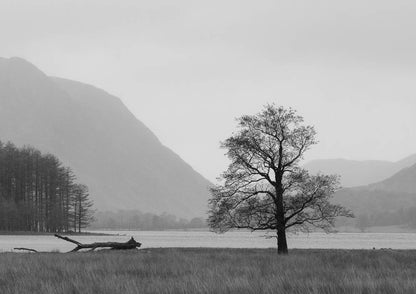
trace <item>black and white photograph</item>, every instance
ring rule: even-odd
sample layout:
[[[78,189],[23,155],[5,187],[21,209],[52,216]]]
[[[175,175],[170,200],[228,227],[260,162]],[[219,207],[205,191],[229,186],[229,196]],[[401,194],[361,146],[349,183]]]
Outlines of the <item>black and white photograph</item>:
[[[355,294],[416,293],[416,0],[210,0],[0,0],[0,294],[208,294],[212,293]]]

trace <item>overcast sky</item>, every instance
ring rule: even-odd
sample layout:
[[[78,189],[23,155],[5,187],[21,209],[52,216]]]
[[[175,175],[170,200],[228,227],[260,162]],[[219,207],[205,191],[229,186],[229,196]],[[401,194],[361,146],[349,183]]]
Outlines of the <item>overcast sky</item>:
[[[229,136],[235,127],[235,117],[258,112],[264,104],[273,102],[281,105],[294,107],[311,124],[315,125],[320,143],[309,152],[307,159],[325,158],[374,159],[396,160],[416,152],[416,1],[357,0],[341,1],[329,0],[245,1],[239,0],[203,1],[73,0],[26,0],[0,0],[0,57],[20,56],[33,63],[47,74],[76,80],[92,84],[120,97],[136,117],[152,129],[159,139],[211,181],[228,165],[223,150],[219,149],[219,142]]]

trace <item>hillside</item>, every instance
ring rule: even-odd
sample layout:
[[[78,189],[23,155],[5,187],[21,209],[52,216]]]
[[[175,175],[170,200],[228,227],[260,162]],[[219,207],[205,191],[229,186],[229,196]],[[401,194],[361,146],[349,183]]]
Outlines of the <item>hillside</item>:
[[[207,205],[209,181],[204,178],[170,149],[161,144],[157,137],[124,106],[120,99],[92,86],[69,80],[49,77],[27,61],[19,58],[0,59],[0,140],[5,141],[9,140],[19,145],[31,144],[42,151],[54,153],[67,165],[72,167],[80,181],[88,185],[96,208],[100,210],[137,209],[141,211],[158,213],[167,212],[183,217],[192,217],[204,215]]]
[[[361,161],[341,159],[332,159],[314,160],[306,163],[304,167],[312,173],[316,173],[321,172],[327,174],[337,174],[341,176],[341,183],[343,187],[352,187],[366,185],[384,180],[401,170],[414,164],[416,164],[416,153],[399,161],[395,162],[376,160]]]
[[[385,180],[375,184],[370,185],[369,188],[375,190],[392,191],[405,193],[416,194],[416,164],[409,167],[405,168],[401,170],[389,178]]]
[[[358,187],[343,189],[336,193],[334,198],[334,202],[339,203],[351,209],[358,218],[363,215],[367,216],[379,225],[396,225],[411,222],[412,226],[416,226],[416,220],[415,216],[416,208],[416,164],[402,170],[385,180],[369,185]]]

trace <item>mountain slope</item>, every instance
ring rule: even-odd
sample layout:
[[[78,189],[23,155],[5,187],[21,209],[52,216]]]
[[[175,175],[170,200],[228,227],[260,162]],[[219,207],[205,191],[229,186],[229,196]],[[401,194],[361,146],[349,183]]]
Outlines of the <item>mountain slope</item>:
[[[363,213],[367,214],[384,212],[385,213],[397,211],[397,210],[406,208],[416,206],[416,164],[412,166],[401,170],[387,179],[376,183],[360,187],[346,188],[341,190],[335,194],[334,201],[350,208],[358,215]]]
[[[10,140],[18,145],[30,144],[44,151],[54,153],[66,164],[72,167],[80,180],[88,185],[97,208],[101,210],[136,209],[146,212],[168,212],[183,217],[201,216],[206,212],[209,182],[194,170],[171,150],[161,144],[155,135],[142,123],[134,117],[118,98],[92,86],[69,80],[49,77],[28,62],[18,58],[0,59],[0,141]]]
[[[365,161],[361,161],[338,159],[312,160],[303,166],[312,173],[316,173],[321,172],[327,174],[337,174],[341,176],[341,185],[344,187],[352,187],[366,185],[386,179],[402,169],[410,166],[416,163],[416,153],[397,162],[381,161],[371,160]]]
[[[369,188],[375,190],[392,191],[405,193],[416,194],[416,164],[409,167],[405,168],[401,170],[395,174],[391,177],[385,180],[375,184],[370,185]]]

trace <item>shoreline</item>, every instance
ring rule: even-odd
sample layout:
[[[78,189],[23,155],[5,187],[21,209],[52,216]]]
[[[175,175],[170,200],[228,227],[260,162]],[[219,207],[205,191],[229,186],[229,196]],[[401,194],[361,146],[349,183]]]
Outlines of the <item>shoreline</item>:
[[[0,236],[53,236],[56,234],[72,236],[117,236],[120,234],[115,234],[99,232],[100,233],[90,232],[85,232],[77,233],[73,232],[69,233],[61,233],[41,232],[21,231],[0,231]]]
[[[54,251],[56,250],[48,251],[40,251],[36,252],[22,251],[0,251],[0,255],[7,254],[15,255],[28,254],[47,254],[45,255],[54,254],[62,255],[71,254],[80,254],[81,256],[84,254],[118,254],[122,255],[129,254],[133,255],[140,254],[175,252],[200,254],[211,253],[248,253],[252,254],[257,253],[267,253],[276,254],[276,256],[286,256],[302,254],[336,254],[359,253],[367,254],[376,253],[378,254],[383,252],[388,253],[405,253],[416,254],[416,247],[412,249],[379,248],[353,248],[349,249],[337,248],[289,248],[289,255],[277,255],[277,248],[269,247],[271,248],[243,248],[221,247],[146,247],[144,248],[140,248],[124,250],[113,250],[109,248],[104,248],[96,250],[92,252],[87,250],[76,252],[66,251],[68,252]]]

